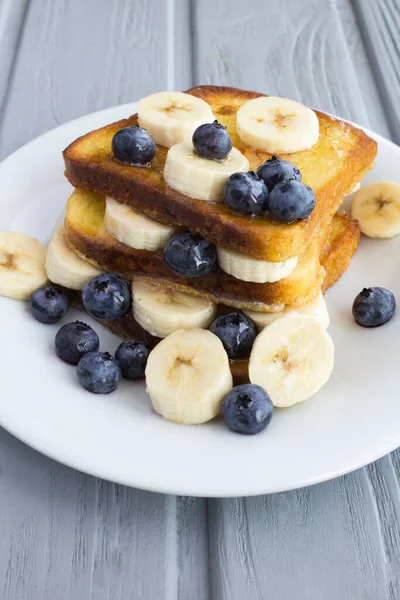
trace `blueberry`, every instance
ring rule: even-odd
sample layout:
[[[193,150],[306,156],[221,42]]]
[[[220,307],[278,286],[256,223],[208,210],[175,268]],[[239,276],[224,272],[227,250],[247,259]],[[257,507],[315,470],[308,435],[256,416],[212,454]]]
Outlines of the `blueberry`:
[[[269,194],[267,204],[267,209],[269,213],[269,217],[274,221],[280,222],[289,223],[307,218],[314,209],[316,200],[314,192],[309,186],[297,181],[288,181],[276,185]]]
[[[241,313],[236,312],[223,315],[217,318],[211,325],[210,330],[219,337],[230,359],[240,359],[248,357],[257,334],[257,330],[255,324],[246,316]]]
[[[197,277],[205,275],[214,267],[216,260],[216,251],[215,246],[205,240],[199,235],[188,232],[180,232],[168,241],[164,249],[164,258],[170,269],[177,274],[187,277]]]
[[[257,174],[264,182],[269,192],[279,183],[295,180],[296,181],[301,181],[302,177],[298,168],[292,163],[272,155],[272,158],[263,163],[257,170]]]
[[[98,351],[99,345],[99,338],[93,329],[88,325],[82,322],[76,321],[67,324],[60,328],[55,337],[55,347],[58,355],[65,361],[72,364],[77,364],[86,353]]]
[[[376,327],[384,324],[392,318],[396,309],[396,303],[394,295],[387,289],[379,287],[365,288],[356,296],[353,305],[352,310],[354,318],[358,324],[367,327]]]
[[[225,159],[228,155],[232,148],[232,141],[225,127],[216,120],[212,123],[201,124],[194,132],[192,140],[195,153],[200,156],[208,159],[221,160]]]
[[[121,378],[121,371],[117,361],[107,352],[89,352],[80,360],[77,369],[77,375],[81,385],[89,391],[99,394],[106,394],[115,390]]]
[[[230,208],[234,211],[242,214],[253,215],[258,215],[265,211],[268,197],[268,191],[265,183],[252,171],[245,173],[241,172],[232,174],[226,182],[224,193],[225,201]]]
[[[149,354],[151,350],[150,346],[141,341],[132,339],[124,341],[119,345],[114,356],[119,364],[123,376],[128,379],[140,379],[144,378],[147,361]]]
[[[57,322],[66,315],[69,307],[69,302],[67,296],[54,286],[49,285],[38,289],[31,295],[29,305],[32,315],[40,322],[48,324],[53,324]]]
[[[129,311],[131,304],[131,296],[130,287],[127,281],[117,274],[109,273],[104,273],[93,278],[85,285],[82,291],[82,301],[85,309],[94,317],[101,320],[112,319],[116,319],[123,316]]]
[[[240,433],[249,434],[257,434],[264,430],[269,424],[273,415],[273,405],[269,396],[263,388],[254,384],[243,384],[234,388],[228,393],[223,402],[222,410],[226,424],[232,430]]]
[[[112,140],[112,150],[114,156],[118,161],[132,165],[145,165],[152,160],[156,153],[156,145],[146,129],[134,125],[134,126],[122,128],[116,132]]]

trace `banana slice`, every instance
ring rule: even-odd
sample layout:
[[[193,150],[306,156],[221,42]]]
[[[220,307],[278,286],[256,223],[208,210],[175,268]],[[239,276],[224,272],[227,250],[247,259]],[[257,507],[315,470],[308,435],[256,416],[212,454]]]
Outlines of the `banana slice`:
[[[260,330],[263,329],[277,319],[291,313],[299,314],[311,317],[318,321],[325,330],[329,327],[329,315],[324,297],[321,292],[320,292],[316,299],[306,304],[301,307],[295,308],[288,307],[281,312],[270,313],[250,311],[245,310],[244,312],[256,325]]]
[[[170,92],[166,91],[153,94],[141,99],[138,106],[138,117],[140,126],[146,129],[156,144],[168,147],[178,143],[186,141],[191,142],[195,129],[202,124],[213,122],[215,118],[211,108],[204,100],[181,92]]]
[[[257,384],[264,388],[270,395],[274,405],[280,407],[287,407],[303,401],[316,394],[327,381],[333,369],[334,359],[334,348],[332,340],[329,335],[315,319],[295,313],[291,313],[279,318],[257,336],[252,349],[249,364],[249,376],[251,383]]]
[[[117,202],[111,198],[107,197],[104,224],[108,232],[120,242],[134,249],[151,251],[163,249],[166,243],[178,230],[178,228],[161,224],[147,217],[138,211],[126,205]]]
[[[271,283],[276,282],[290,275],[296,267],[298,262],[298,258],[294,257],[282,262],[270,262],[254,259],[240,253],[217,247],[217,253],[219,266],[222,270],[240,280],[258,283]]]
[[[65,239],[65,230],[62,224],[54,234],[49,243],[46,260],[46,268],[48,277],[53,283],[61,285],[72,290],[81,290],[89,280],[101,273],[101,271],[93,266],[89,263],[76,255],[69,247]]]
[[[317,143],[319,134],[319,122],[316,113],[309,108],[295,101],[283,98],[270,96],[256,98],[247,102],[241,106],[237,113],[237,119],[236,123],[238,135],[243,142],[257,149],[263,150],[269,153],[292,153],[310,148]]]
[[[166,419],[184,424],[199,424],[209,421],[219,414],[222,401],[225,396],[232,388],[232,378],[228,357],[219,338],[209,331],[201,329],[176,331],[159,343],[149,355],[145,373],[147,390],[150,396],[155,411]]]
[[[352,218],[358,220],[360,225],[361,231],[366,235],[373,238],[390,238],[400,233],[400,184],[396,182],[386,181],[379,181],[370,184],[359,190],[355,195],[352,202]]]
[[[11,231],[7,232],[0,232],[0,296],[21,300],[27,300],[35,290],[44,285],[47,281],[47,275],[45,267],[46,255],[46,247],[36,239],[22,233]]]
[[[138,280],[132,282],[133,314],[134,318],[140,326],[154,336],[164,338],[177,330],[183,329],[208,328],[215,318],[217,308],[215,304],[203,299],[173,290],[163,289]]]
[[[187,143],[173,145],[168,152],[164,169],[164,180],[173,189],[192,198],[208,201],[224,201],[224,187],[227,180],[233,173],[249,171],[249,163],[246,157],[234,147],[224,161],[215,161],[200,157],[194,153],[192,145]]]

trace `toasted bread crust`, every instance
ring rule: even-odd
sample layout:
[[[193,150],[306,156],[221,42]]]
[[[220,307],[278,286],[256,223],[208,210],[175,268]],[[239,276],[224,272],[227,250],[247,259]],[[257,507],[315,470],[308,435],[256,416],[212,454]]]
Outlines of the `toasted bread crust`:
[[[324,268],[326,273],[322,288],[323,293],[335,284],[346,271],[348,268],[352,257],[358,248],[360,237],[360,226],[358,222],[349,218],[344,212],[340,211],[332,222],[330,230],[329,242],[322,252],[321,259],[321,263]]]
[[[321,260],[326,272],[323,288],[324,293],[330,287],[344,274],[357,247],[360,235],[360,229],[358,223],[350,219],[342,213],[338,213],[332,224],[330,234],[330,243],[326,246]],[[121,319],[102,321],[98,321],[116,335],[124,339],[140,339],[154,347],[160,340],[141,328],[139,324],[134,320],[133,315],[129,314]],[[248,360],[229,361],[235,385],[248,382]],[[75,300],[80,302],[80,293],[71,291]],[[219,313],[225,312],[230,309],[219,305]]]
[[[114,134],[120,128],[137,124],[137,115],[112,124],[83,136],[74,142],[64,150],[65,174],[73,186],[108,194],[120,202],[130,204],[157,221],[183,227],[200,234],[213,243],[248,255],[261,260],[276,262],[302,254],[316,231],[327,226],[338,208],[344,195],[349,192],[371,166],[376,154],[377,144],[362,131],[349,124],[316,111],[320,124],[320,137],[318,143],[310,150],[281,156],[295,163],[303,173],[303,181],[314,189],[317,199],[316,206],[312,214],[306,220],[288,225],[275,223],[264,217],[251,218],[235,214],[223,203],[212,203],[189,198],[171,189],[164,183],[162,175],[167,149],[160,146],[150,168],[131,167],[120,164],[112,158],[111,141]],[[235,122],[237,109],[245,102],[262,94],[225,87],[201,86],[191,89],[187,92],[201,98],[210,104],[218,120],[227,126],[236,147],[246,155],[250,163],[250,168],[255,169],[271,156],[242,144],[236,134]]]
[[[118,272],[128,279],[136,277],[163,287],[167,286],[192,295],[198,295],[217,303],[245,309],[270,312],[283,310],[285,306],[299,306],[312,300],[319,293],[325,274],[324,270],[319,261],[320,247],[320,239],[316,236],[310,245],[300,257],[296,269],[287,277],[275,283],[262,284],[242,281],[222,271],[217,265],[206,276],[187,279],[172,272],[164,260],[162,251],[135,250],[119,242],[106,231],[103,220],[105,209],[105,199],[102,195],[82,190],[75,190],[68,202],[65,220],[66,239],[71,248],[84,259],[103,270]]]

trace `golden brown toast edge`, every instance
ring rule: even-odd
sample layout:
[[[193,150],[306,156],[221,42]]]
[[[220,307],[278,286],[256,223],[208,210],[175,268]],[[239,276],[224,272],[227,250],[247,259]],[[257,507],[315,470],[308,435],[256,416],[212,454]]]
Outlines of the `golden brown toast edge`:
[[[358,221],[353,220],[343,211],[339,211],[333,220],[330,229],[330,234],[328,243],[322,251],[320,261],[326,273],[322,288],[323,293],[335,284],[346,271],[348,269],[351,259],[357,250],[360,239],[360,226]]]
[[[359,223],[352,220],[344,213],[338,213],[332,223],[329,242],[325,248],[323,256],[321,260],[326,272],[323,288],[324,292],[336,282],[346,271],[353,255],[357,249],[360,235]],[[141,328],[130,313],[121,319],[102,321],[98,321],[110,331],[123,339],[140,339],[154,347],[160,340]],[[231,369],[235,385],[248,382],[248,360],[230,361]],[[80,300],[80,292],[72,292],[74,298]],[[227,307],[219,306],[219,313],[228,311]]]
[[[314,211],[307,219],[290,225],[274,223],[263,217],[252,218],[234,214],[223,202],[211,203],[189,198],[169,188],[161,178],[167,150],[159,145],[150,169],[125,166],[113,160],[111,149],[111,138],[117,130],[137,123],[136,115],[109,125],[79,138],[64,150],[65,175],[74,186],[103,193],[137,208],[156,221],[181,226],[198,233],[217,245],[247,254],[260,260],[281,261],[304,252],[316,230],[328,225],[339,206],[344,195],[349,192],[371,166],[376,154],[377,144],[360,129],[315,110],[319,119],[321,135],[318,143],[311,150],[280,156],[295,163],[303,174],[303,181],[315,189],[317,201]],[[203,99],[211,105],[218,120],[227,126],[235,146],[247,156],[253,170],[271,155],[243,145],[236,135],[235,126],[236,111],[243,102],[263,94],[226,87],[200,86],[187,91],[192,94]],[[322,185],[317,187],[312,183],[324,176],[329,167],[336,162],[341,151],[345,154],[341,159],[342,168]],[[349,141],[348,151],[341,150],[337,137],[332,136],[334,132]]]
[[[285,306],[299,306],[308,302],[317,296],[321,288],[325,273],[319,261],[320,249],[320,240],[316,236],[310,245],[299,258],[299,262],[292,274],[278,282],[262,284],[242,281],[222,271],[217,265],[206,276],[187,279],[172,272],[164,260],[162,251],[135,250],[121,243],[109,234],[104,227],[105,197],[99,194],[76,189],[68,201],[65,219],[66,241],[78,255],[102,270],[118,272],[128,279],[136,277],[163,287],[167,286],[192,295],[198,295],[218,304],[225,304],[238,308],[270,312],[283,310]],[[326,233],[328,226],[322,231]]]

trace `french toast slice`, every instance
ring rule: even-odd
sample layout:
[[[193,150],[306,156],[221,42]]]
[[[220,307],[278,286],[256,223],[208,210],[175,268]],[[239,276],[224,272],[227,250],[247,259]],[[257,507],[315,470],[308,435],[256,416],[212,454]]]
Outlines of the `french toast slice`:
[[[135,207],[151,218],[162,223],[177,225],[202,235],[209,241],[222,247],[246,254],[256,259],[277,262],[303,254],[316,231],[327,227],[344,197],[372,166],[377,150],[377,144],[362,131],[348,123],[316,111],[319,121],[320,131],[319,140],[313,148],[281,157],[291,161],[301,170],[303,182],[311,186],[315,192],[317,199],[315,209],[307,219],[291,224],[275,223],[264,217],[253,218],[235,214],[222,202],[208,202],[189,198],[169,188],[163,181],[163,172],[167,149],[159,146],[150,168],[126,166],[115,161],[112,156],[111,145],[112,137],[120,128],[137,124],[137,114],[89,133],[73,142],[64,150],[65,174],[74,187],[105,193],[118,201]],[[234,145],[248,158],[251,169],[255,169],[272,155],[244,145],[236,135],[236,112],[245,102],[262,94],[226,87],[202,86],[190,89],[188,93],[203,99],[210,105],[217,120],[227,127]],[[271,298],[271,304],[278,301]]]
[[[118,272],[128,279],[139,278],[162,287],[166,286],[193,295],[199,295],[216,303],[250,310],[270,312],[283,310],[287,306],[300,306],[314,299],[319,292],[323,283],[325,272],[319,261],[325,236],[315,236],[308,248],[299,258],[298,265],[289,276],[277,282],[264,284],[241,281],[226,273],[216,266],[206,276],[188,279],[177,275],[170,270],[163,257],[163,251],[135,250],[119,242],[107,232],[104,225],[105,197],[100,194],[83,190],[75,190],[68,201],[65,219],[66,240],[72,249],[80,256],[101,270]],[[358,244],[359,228],[355,222],[349,222],[347,229],[353,232],[353,238]],[[322,231],[326,233],[328,226]]]
[[[323,292],[333,285],[346,271],[351,259],[357,248],[360,234],[358,224],[350,219],[345,213],[339,212],[335,216],[329,229],[328,242],[324,248],[321,262],[326,272],[326,276],[322,288]],[[98,322],[118,336],[124,339],[141,339],[152,347],[156,345],[160,340],[143,329],[134,319],[130,312],[128,315],[120,319],[102,321]],[[237,360],[230,363],[235,385],[248,382],[248,360]],[[225,306],[218,306],[219,314],[231,310]],[[80,298],[79,292],[71,291],[73,298],[79,302]]]

